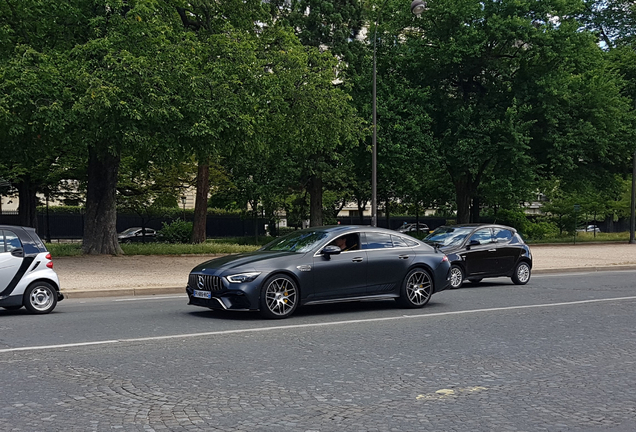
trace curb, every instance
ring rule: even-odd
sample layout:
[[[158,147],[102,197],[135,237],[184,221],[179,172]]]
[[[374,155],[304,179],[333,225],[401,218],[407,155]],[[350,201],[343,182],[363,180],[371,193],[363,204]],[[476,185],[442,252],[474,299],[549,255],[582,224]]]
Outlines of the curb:
[[[594,272],[613,271],[636,270],[636,265],[615,265],[617,266],[605,267],[578,267],[566,268],[544,269],[539,269],[531,271],[534,274],[553,274],[562,273],[585,272]]]
[[[119,297],[165,295],[170,294],[185,294],[185,285],[178,287],[153,287],[121,288],[100,289],[88,290],[66,290],[62,289],[61,292],[66,298],[73,299],[85,298],[106,297]]]
[[[61,290],[65,298],[71,299],[109,297],[129,297],[161,295],[178,294],[185,294],[185,285],[178,287],[163,287],[159,286],[153,287],[121,288],[100,289],[88,290]],[[544,274],[572,273],[583,272],[623,271],[626,270],[636,270],[636,265],[621,265],[609,267],[577,267],[569,268],[539,269],[533,270],[533,274],[537,275]]]

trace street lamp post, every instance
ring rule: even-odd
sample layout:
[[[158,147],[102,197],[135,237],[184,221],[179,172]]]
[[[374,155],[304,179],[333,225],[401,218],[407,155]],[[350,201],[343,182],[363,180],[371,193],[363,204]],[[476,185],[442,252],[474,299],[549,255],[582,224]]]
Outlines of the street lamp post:
[[[186,217],[185,216],[185,209],[187,197],[184,195],[185,196],[181,196],[181,200],[183,208],[183,219],[185,222]]]
[[[372,180],[371,225],[377,228],[377,78],[377,63],[376,59],[377,37],[377,29],[382,10],[389,0],[385,0],[381,6],[375,20],[373,43],[373,53],[372,106],[372,127],[373,131],[372,144]],[[411,12],[416,15],[420,15],[426,8],[426,2],[422,0],[414,0],[411,4]]]
[[[630,230],[630,237],[629,244],[636,244],[635,234],[636,226],[636,149],[633,156],[632,184],[631,191],[631,207]]]

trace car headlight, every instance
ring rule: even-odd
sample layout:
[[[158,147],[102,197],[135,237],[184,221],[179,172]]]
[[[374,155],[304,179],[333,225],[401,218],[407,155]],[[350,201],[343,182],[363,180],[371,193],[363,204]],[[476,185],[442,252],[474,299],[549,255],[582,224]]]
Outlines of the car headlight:
[[[243,273],[226,276],[226,279],[231,283],[243,283],[250,282],[256,279],[261,273],[262,272],[251,272],[247,273]]]

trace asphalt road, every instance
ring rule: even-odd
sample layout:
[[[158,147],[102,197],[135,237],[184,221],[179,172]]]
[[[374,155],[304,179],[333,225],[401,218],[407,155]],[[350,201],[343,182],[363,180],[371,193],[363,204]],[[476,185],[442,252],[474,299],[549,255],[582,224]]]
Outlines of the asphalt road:
[[[307,307],[285,321],[264,321],[256,314],[215,312],[186,305],[187,299],[179,296],[64,300],[50,316],[34,316],[21,312],[0,311],[0,365],[3,375],[0,397],[0,430],[18,431],[193,431],[636,431],[636,271],[535,275],[527,286],[513,286],[507,278],[437,294],[423,310],[400,310],[391,302],[371,302]]]

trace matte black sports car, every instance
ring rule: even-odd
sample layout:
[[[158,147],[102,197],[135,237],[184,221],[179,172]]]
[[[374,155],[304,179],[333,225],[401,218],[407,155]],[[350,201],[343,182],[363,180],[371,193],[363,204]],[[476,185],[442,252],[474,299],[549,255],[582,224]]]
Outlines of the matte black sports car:
[[[447,255],[451,263],[451,271],[450,288],[459,288],[467,278],[471,283],[478,283],[484,278],[509,276],[515,284],[522,285],[526,284],[530,279],[532,266],[532,256],[529,248],[518,234],[515,229],[507,226],[491,224],[465,224],[467,225],[443,226],[438,228],[424,239],[424,242],[438,248]]]
[[[368,299],[393,298],[403,307],[416,308],[425,306],[433,294],[446,288],[450,277],[450,265],[445,254],[408,236],[384,229],[365,226],[334,226],[303,229],[276,239],[256,252],[222,257],[208,261],[194,268],[190,273],[186,290],[189,297],[189,304],[213,309],[258,310],[267,318],[287,318],[301,305]]]

